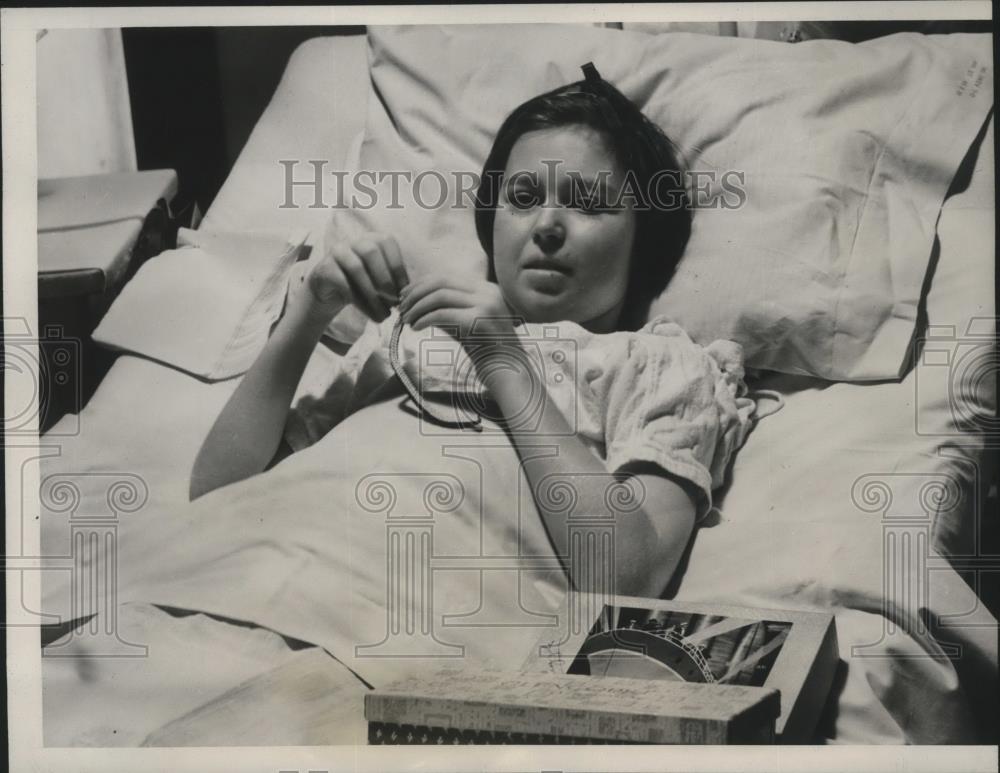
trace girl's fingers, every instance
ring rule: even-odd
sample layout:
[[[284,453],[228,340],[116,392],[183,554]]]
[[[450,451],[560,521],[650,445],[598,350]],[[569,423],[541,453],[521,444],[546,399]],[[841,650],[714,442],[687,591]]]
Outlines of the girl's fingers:
[[[401,314],[405,314],[407,309],[430,293],[442,287],[442,283],[439,277],[435,275],[421,278],[408,285],[401,294],[401,298],[399,308]]]
[[[352,293],[347,279],[335,261],[331,259],[322,261],[316,265],[309,277],[310,288],[315,298],[323,303],[327,303],[335,300],[345,303],[352,303]]]
[[[413,322],[411,326],[415,331],[433,326],[442,327],[457,326],[460,330],[460,336],[465,332],[461,330],[463,323],[463,310],[454,308],[441,308],[430,312]]]
[[[337,263],[345,275],[350,285],[355,302],[365,314],[374,320],[380,322],[388,316],[389,311],[373,284],[361,259],[351,247],[338,246],[334,248],[333,253]]]
[[[413,324],[427,314],[433,311],[444,308],[463,309],[474,305],[468,293],[450,288],[440,288],[433,291],[416,301],[401,307],[400,312],[406,322]]]
[[[352,249],[360,260],[368,275],[370,283],[378,291],[383,303],[388,304],[393,303],[399,292],[392,274],[384,250],[384,244],[374,237],[367,237],[352,244]]]
[[[407,286],[402,294],[403,298],[403,304],[408,302],[411,303],[421,298],[428,293],[445,285],[439,275],[434,274],[422,277],[412,282]]]
[[[396,294],[409,284],[409,276],[403,260],[402,256],[398,243],[394,237],[388,236],[380,237],[383,253],[390,273],[394,281]]]
[[[474,283],[462,278],[449,277],[438,274],[432,274],[416,280],[408,286],[402,294],[402,300],[400,306],[401,313],[411,307],[418,301],[436,290],[448,289],[471,294],[475,289]]]

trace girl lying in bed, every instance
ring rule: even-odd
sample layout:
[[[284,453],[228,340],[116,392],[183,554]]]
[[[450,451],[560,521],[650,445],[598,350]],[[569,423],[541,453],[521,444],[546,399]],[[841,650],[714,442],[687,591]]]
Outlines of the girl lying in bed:
[[[410,278],[403,256],[406,248],[390,236],[372,234],[351,243],[332,245],[298,286],[268,343],[215,422],[197,457],[191,481],[191,498],[263,471],[281,452],[282,438],[296,451],[318,441],[348,415],[399,394],[400,383],[388,361],[389,334],[401,318],[414,332],[449,326],[472,360],[477,384],[521,459],[541,442],[559,451],[522,466],[556,555],[568,556],[566,510],[536,493],[547,476],[615,475],[639,485],[641,508],[617,516],[614,551],[615,592],[639,596],[659,596],[673,575],[698,519],[709,512],[713,488],[721,484],[725,468],[748,431],[754,403],[745,397],[740,347],[720,340],[705,349],[693,343],[678,326],[660,318],[643,325],[650,303],[665,287],[691,233],[691,212],[687,206],[659,207],[621,195],[628,179],[642,192],[666,172],[679,179],[679,161],[668,138],[616,89],[590,70],[587,78],[519,105],[501,126],[485,166],[477,196],[476,229],[489,261],[489,279],[478,280],[433,274]],[[303,399],[289,409],[307,365],[327,324],[349,303],[372,319],[318,399]],[[454,388],[446,373],[416,368],[417,349],[410,333],[402,367],[422,387]],[[576,357],[549,357],[548,339],[537,326],[558,322],[559,342],[573,341]],[[578,512],[605,512],[598,489],[583,487]],[[545,361],[544,374],[523,364]],[[524,410],[541,399],[542,410]]]

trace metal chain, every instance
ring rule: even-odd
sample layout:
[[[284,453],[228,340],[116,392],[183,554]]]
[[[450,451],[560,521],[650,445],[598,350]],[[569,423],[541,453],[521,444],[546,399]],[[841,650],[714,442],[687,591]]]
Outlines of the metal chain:
[[[464,419],[447,418],[432,410],[429,404],[424,402],[417,387],[413,383],[402,366],[399,355],[399,343],[405,323],[401,314],[394,325],[391,335],[389,347],[389,358],[391,367],[404,386],[410,398],[423,416],[443,425],[463,429],[468,428],[479,432],[483,431],[481,416],[478,415]]]

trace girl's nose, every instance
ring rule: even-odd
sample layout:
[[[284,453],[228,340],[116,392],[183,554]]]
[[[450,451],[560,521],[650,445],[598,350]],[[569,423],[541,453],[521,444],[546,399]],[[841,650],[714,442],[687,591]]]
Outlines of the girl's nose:
[[[558,251],[565,241],[565,229],[562,219],[561,206],[540,206],[538,216],[534,225],[532,236],[533,241],[544,253],[549,254]]]

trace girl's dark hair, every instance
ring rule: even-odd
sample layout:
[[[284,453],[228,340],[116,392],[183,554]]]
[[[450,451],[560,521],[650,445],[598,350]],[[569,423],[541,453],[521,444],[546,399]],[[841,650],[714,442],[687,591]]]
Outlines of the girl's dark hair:
[[[619,329],[636,330],[644,324],[651,303],[666,287],[680,259],[691,233],[691,212],[683,182],[680,158],[671,140],[613,85],[597,77],[575,82],[533,98],[514,109],[501,125],[485,163],[476,197],[475,221],[478,238],[489,259],[489,280],[496,282],[493,245],[493,228],[505,171],[512,148],[520,137],[527,132],[577,125],[588,127],[600,135],[634,186],[639,205],[636,209],[636,235],[628,285]],[[668,196],[652,191],[662,191],[665,183],[669,185]]]

